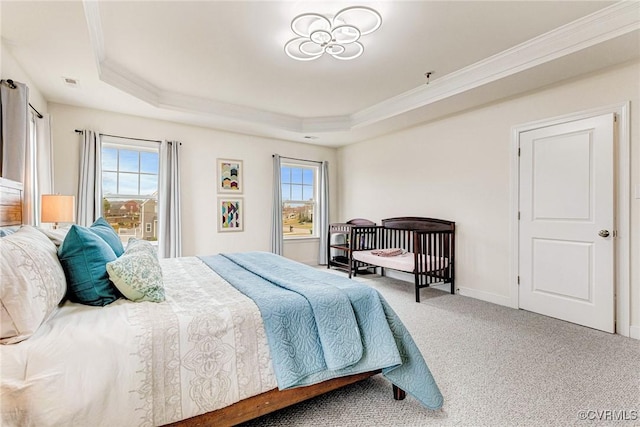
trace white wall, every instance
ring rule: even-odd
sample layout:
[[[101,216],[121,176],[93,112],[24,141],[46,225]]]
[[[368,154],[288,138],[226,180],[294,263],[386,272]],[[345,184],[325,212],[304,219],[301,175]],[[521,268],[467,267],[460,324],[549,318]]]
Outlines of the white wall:
[[[257,250],[270,250],[270,230],[272,195],[272,154],[277,153],[283,156],[330,162],[330,183],[336,183],[336,150],[312,145],[248,136],[169,122],[51,103],[48,108],[54,119],[53,127],[55,177],[55,190],[63,194],[76,194],[79,169],[80,137],[74,129],[90,129],[104,133],[139,138],[176,140],[182,142],[182,162],[181,183],[182,187],[183,255],[204,255],[222,252]],[[245,227],[243,232],[218,233],[216,225],[216,158],[243,159],[245,218]],[[285,256],[310,264],[317,264],[318,240],[298,241],[285,242]],[[334,196],[331,218],[335,218],[336,205]]]
[[[339,149],[339,180],[342,184],[339,196],[339,218],[362,217],[377,221],[387,217],[411,215],[432,217],[457,221],[457,285],[462,291],[487,300],[509,305],[512,288],[509,282],[509,256],[511,237],[509,233],[510,195],[510,147],[512,126],[529,122],[624,102],[631,101],[631,115],[632,189],[640,184],[640,151],[638,107],[640,103],[640,62],[609,69],[605,72],[561,84],[520,97],[459,114],[441,120]],[[640,326],[640,199],[631,199],[631,265],[631,315],[632,335],[638,334]]]
[[[42,114],[47,114],[47,102],[39,90],[33,82],[31,78],[17,61],[11,52],[9,47],[2,40],[0,47],[1,51],[0,56],[0,75],[1,79],[9,79],[26,84],[29,88],[29,102]]]

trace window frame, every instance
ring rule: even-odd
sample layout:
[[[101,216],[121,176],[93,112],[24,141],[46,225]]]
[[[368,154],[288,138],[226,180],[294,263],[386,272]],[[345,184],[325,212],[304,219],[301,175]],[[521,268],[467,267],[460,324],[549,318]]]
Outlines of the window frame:
[[[103,135],[101,143],[101,162],[102,160],[102,150],[105,148],[114,148],[118,150],[122,150],[142,152],[154,152],[158,154],[158,172],[154,174],[140,171],[140,155],[138,161],[138,172],[121,171],[119,167],[119,155],[117,158],[117,166],[116,170],[106,170],[109,172],[118,174],[123,173],[139,175],[137,177],[144,176],[155,175],[157,178],[157,184],[156,193],[159,192],[160,166],[160,144],[156,142],[139,141],[122,138],[114,139]],[[111,197],[137,199],[154,199],[151,195],[116,193],[111,195]],[[101,165],[101,182],[102,188],[104,191],[104,174],[105,170]],[[140,191],[140,179],[138,179],[138,191]],[[103,198],[107,194],[102,191]],[[157,194],[155,200],[159,200]]]
[[[116,201],[121,201],[125,202],[131,200],[139,201],[139,219],[140,236],[128,236],[131,237],[144,238],[146,231],[146,224],[142,224],[142,211],[144,203],[151,200],[155,201],[156,205],[159,203],[160,169],[160,143],[151,141],[144,141],[134,140],[126,138],[102,136],[100,147],[101,154],[100,175],[100,180],[103,200],[107,199],[111,202]],[[156,176],[156,190],[148,194],[106,193],[104,183],[104,172],[116,174],[116,191],[119,191],[119,175],[123,173],[137,176],[137,185],[138,193],[140,193],[142,183],[141,176]],[[119,151],[117,152],[115,169],[105,169],[103,166],[103,156],[105,148],[110,149],[133,151],[138,152],[138,169],[134,172],[121,170]],[[142,172],[142,156],[139,154],[144,152],[155,153],[158,157],[158,165],[156,173]],[[102,216],[106,218],[107,212],[101,212]],[[157,244],[157,240],[149,240],[153,244]]]
[[[302,240],[316,239],[320,238],[316,218],[318,218],[319,208],[319,180],[320,166],[315,162],[311,162],[292,160],[281,161],[280,180],[280,191],[282,202],[281,208],[283,213],[282,223],[283,231],[282,229],[283,241]],[[313,190],[312,188],[313,198],[311,202],[313,209],[312,233],[308,235],[287,235],[285,232],[284,217],[284,207],[286,203],[303,205],[310,203],[308,200],[294,200],[286,199],[282,191],[283,184],[284,186],[282,168],[301,169],[310,169],[313,173]],[[298,185],[288,181],[287,185]],[[305,186],[304,181],[300,186]]]

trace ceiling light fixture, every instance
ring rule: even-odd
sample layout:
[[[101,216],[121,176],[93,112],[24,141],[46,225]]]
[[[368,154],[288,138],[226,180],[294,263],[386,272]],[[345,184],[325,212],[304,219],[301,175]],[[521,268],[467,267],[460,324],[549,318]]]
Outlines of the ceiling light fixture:
[[[291,23],[291,29],[298,37],[287,42],[284,47],[285,52],[289,57],[301,61],[308,61],[320,58],[325,53],[337,59],[344,60],[354,59],[363,54],[364,47],[359,41],[361,37],[376,31],[381,26],[382,20],[381,15],[372,8],[361,6],[353,6],[341,10],[332,18],[316,13],[308,13],[296,16]]]

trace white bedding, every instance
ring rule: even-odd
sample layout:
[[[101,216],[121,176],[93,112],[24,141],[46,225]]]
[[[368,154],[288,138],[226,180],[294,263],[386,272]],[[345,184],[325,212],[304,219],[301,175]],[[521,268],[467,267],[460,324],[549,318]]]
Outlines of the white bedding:
[[[407,272],[413,272],[415,268],[415,255],[411,252],[407,252],[401,255],[393,256],[384,256],[374,255],[370,249],[365,251],[353,251],[352,254],[354,260],[363,262],[386,268]],[[425,272],[448,267],[448,259],[434,256],[425,256],[420,272]]]
[[[277,387],[260,313],[254,303],[231,286],[195,257],[161,260],[163,270],[167,301],[163,303],[135,303],[121,299],[105,307],[92,307],[66,302],[32,337],[18,344],[0,346],[0,400],[3,426],[60,426],[144,426],[161,425],[211,411]]]

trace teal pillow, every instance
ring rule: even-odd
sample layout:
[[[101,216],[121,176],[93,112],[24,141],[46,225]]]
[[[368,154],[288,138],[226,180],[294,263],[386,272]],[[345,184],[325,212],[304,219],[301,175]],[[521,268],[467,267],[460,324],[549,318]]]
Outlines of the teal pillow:
[[[69,231],[58,251],[58,257],[62,265],[67,281],[67,296],[71,301],[94,306],[103,306],[109,304],[119,298],[119,293],[110,281],[106,268],[106,263],[113,261],[117,258],[111,247],[99,236],[93,232],[89,228],[73,225]]]
[[[102,238],[111,248],[117,257],[121,256],[124,252],[124,248],[121,241],[119,236],[107,221],[103,217],[99,217],[90,227],[89,226],[90,230]]]

